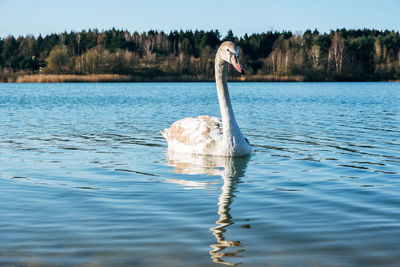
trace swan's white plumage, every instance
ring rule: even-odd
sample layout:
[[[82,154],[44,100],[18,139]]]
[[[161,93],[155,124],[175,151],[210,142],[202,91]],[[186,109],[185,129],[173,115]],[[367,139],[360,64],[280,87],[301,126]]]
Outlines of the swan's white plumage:
[[[168,150],[181,153],[224,156],[242,156],[250,154],[251,148],[248,140],[242,134],[234,116],[231,104],[226,80],[227,74],[227,64],[232,64],[237,71],[243,75],[244,71],[238,60],[239,54],[239,49],[233,42],[227,41],[222,43],[217,52],[215,60],[215,73],[217,90],[221,113],[222,120],[215,117],[207,116],[201,116],[194,118],[185,118],[173,123],[169,129],[165,129],[162,133],[168,143]]]
[[[180,120],[173,123],[169,129],[165,129],[162,133],[164,137],[167,140],[169,149],[181,153],[202,154],[217,155],[219,152],[218,144],[222,143],[223,134],[222,129],[222,123],[219,118],[208,116],[199,116],[195,118],[189,117]]]

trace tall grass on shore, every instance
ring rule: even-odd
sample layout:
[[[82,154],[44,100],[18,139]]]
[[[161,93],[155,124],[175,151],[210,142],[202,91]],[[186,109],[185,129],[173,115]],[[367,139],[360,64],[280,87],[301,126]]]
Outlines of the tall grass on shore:
[[[57,83],[90,82],[94,83],[101,82],[210,82],[214,81],[213,77],[185,75],[177,76],[160,76],[152,77],[128,75],[108,74],[91,74],[85,75],[63,74],[39,74],[31,75],[25,74],[19,75],[10,75],[6,77],[3,77],[2,82],[21,83]],[[234,76],[228,77],[228,81],[267,82],[301,82],[305,81],[305,77],[300,75],[292,76],[261,75],[249,75],[247,76]]]
[[[62,74],[58,75],[54,74],[39,74],[37,75],[23,75],[16,78],[15,82],[20,83],[54,83],[77,82],[127,82],[132,81],[132,77],[128,75],[108,74],[100,74],[84,75]]]
[[[236,81],[257,82],[303,82],[307,81],[305,76],[299,75],[279,75],[281,76],[275,75],[249,75],[245,76],[235,76],[227,80]]]

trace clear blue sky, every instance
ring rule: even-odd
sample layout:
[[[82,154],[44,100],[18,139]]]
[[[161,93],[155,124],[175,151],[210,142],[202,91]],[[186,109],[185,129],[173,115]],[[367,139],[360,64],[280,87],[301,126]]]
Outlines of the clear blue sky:
[[[245,33],[249,34],[271,30],[290,30],[296,32],[316,28],[322,32],[338,28],[368,28],[396,30],[400,30],[400,0],[263,0],[241,0],[201,0],[197,1],[183,0],[144,0],[140,1],[116,0],[107,1],[99,0],[0,0],[0,37],[5,37],[11,34],[15,36],[30,34],[39,34],[58,33],[71,30],[78,31],[91,28],[102,30],[110,29],[114,27],[138,32],[147,31],[151,29],[168,31],[176,29],[190,30],[201,29],[205,30],[218,29],[224,36],[228,29],[232,29],[235,35],[241,36]]]

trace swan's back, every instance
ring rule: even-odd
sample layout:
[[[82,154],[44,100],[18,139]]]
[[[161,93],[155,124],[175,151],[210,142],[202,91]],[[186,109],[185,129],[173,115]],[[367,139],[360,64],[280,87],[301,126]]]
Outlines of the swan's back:
[[[188,117],[180,120],[173,123],[169,129],[165,129],[162,133],[168,144],[168,150],[176,152],[198,154],[216,154],[222,141],[223,134],[222,133],[222,124],[221,120],[215,117],[207,116],[199,116],[195,118]]]

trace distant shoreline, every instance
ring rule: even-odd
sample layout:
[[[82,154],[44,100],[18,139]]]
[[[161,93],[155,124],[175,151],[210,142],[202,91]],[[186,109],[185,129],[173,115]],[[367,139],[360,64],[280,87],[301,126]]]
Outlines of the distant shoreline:
[[[95,83],[102,82],[213,82],[215,77],[196,77],[187,75],[179,76],[162,76],[148,77],[129,75],[107,74],[92,74],[86,75],[64,74],[35,74],[33,75],[16,75],[10,76],[6,79],[0,82],[7,83],[62,83],[85,82],[89,83],[91,82]],[[268,75],[264,76],[256,75],[250,76],[237,76],[229,77],[229,81],[260,82],[301,82],[305,81],[303,76],[278,76]]]
[[[35,37],[29,35],[25,36],[0,38],[0,82],[205,82],[214,80],[215,54],[220,44],[225,41],[234,41],[239,47],[241,65],[245,67],[247,74],[241,78],[233,68],[228,68],[228,81],[269,82],[359,82],[400,80],[400,32],[396,31],[368,29],[338,29],[325,33],[308,30],[303,33],[293,33],[289,31],[270,31],[237,37],[230,30],[224,38],[217,30],[173,31],[169,33],[153,31],[142,32],[113,29],[107,30],[83,30],[79,32],[74,31]]]
[[[130,75],[106,74],[92,74],[86,75],[64,74],[36,74],[32,75],[14,75],[7,77],[7,79],[0,80],[0,83],[95,83],[118,82],[213,82],[215,78],[205,77],[195,77],[187,75],[178,77],[176,76],[166,76],[146,77]],[[284,76],[262,75],[250,75],[246,76],[235,76],[227,78],[231,82],[310,82],[304,77],[299,75],[295,76]],[[399,80],[389,80],[387,81],[370,81],[373,82],[400,82]],[[317,82],[344,82],[342,81],[314,81]],[[369,82],[367,81],[347,81],[350,82]]]

